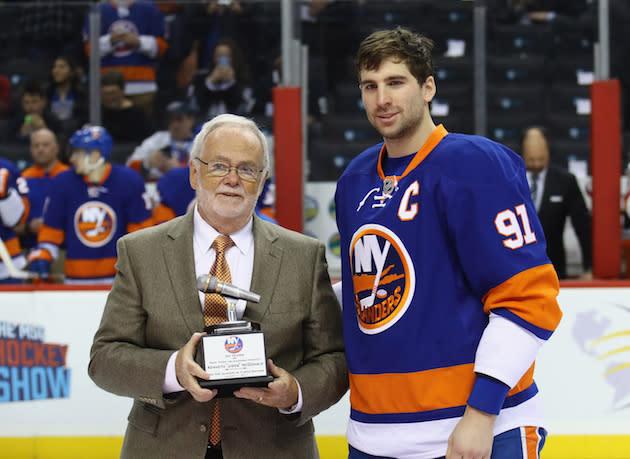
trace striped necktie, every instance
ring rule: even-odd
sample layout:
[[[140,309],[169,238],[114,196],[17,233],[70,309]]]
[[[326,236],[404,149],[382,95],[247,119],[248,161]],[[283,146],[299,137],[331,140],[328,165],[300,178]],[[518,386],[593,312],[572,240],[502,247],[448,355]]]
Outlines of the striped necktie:
[[[231,283],[231,277],[229,267],[224,253],[235,244],[229,236],[220,235],[213,241],[212,246],[216,253],[216,259],[210,271],[210,275],[215,277],[222,282]],[[227,303],[224,297],[218,294],[206,294],[204,300],[204,311],[203,311],[205,326],[211,326],[226,321],[227,317]],[[212,445],[218,444],[221,438],[220,423],[220,407],[219,400],[215,400],[214,409],[212,415],[211,426],[209,436],[209,440]]]

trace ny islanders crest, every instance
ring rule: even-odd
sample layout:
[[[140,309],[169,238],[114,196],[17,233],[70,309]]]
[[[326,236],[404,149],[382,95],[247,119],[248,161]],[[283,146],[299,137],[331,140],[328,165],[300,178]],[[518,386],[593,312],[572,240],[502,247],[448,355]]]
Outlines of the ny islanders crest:
[[[115,211],[107,204],[99,201],[88,201],[79,207],[76,211],[74,217],[74,229],[78,239],[87,247],[96,248],[104,246],[112,240],[116,233],[117,229],[117,219]]]
[[[400,320],[411,303],[415,287],[415,271],[410,257],[406,249],[398,237],[386,227],[374,224],[368,224],[360,227],[353,235],[349,249],[354,292],[354,300],[359,327],[365,334],[375,334],[383,332]]]

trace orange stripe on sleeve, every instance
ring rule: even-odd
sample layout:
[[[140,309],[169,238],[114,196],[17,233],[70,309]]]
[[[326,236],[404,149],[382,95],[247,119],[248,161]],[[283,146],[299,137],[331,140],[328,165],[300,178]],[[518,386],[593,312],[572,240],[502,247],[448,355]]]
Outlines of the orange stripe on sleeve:
[[[490,290],[483,299],[485,313],[490,313],[493,309],[502,308],[507,309],[525,321],[537,327],[550,331],[554,331],[563,315],[556,300],[559,290],[559,283],[556,272],[551,264],[546,264],[531,268],[516,275]]]
[[[21,247],[18,238],[15,237],[10,239],[3,241],[5,245],[10,256],[13,257],[21,253]]]
[[[65,238],[65,233],[63,230],[59,230],[43,224],[42,225],[39,230],[38,235],[38,243],[46,242],[47,243],[52,243],[57,245],[61,245]]]
[[[18,225],[26,223],[27,219],[30,214],[31,207],[30,206],[30,200],[25,196],[21,196],[24,205],[24,209],[23,214],[18,223]]]
[[[170,220],[176,217],[175,212],[171,208],[166,206],[162,204],[158,204],[153,211],[153,220],[156,225]]]
[[[509,391],[507,395],[508,397],[520,392],[526,389],[532,385],[534,381],[533,377],[534,373],[534,364],[532,364],[528,370],[524,374],[515,386]]]
[[[66,259],[65,264],[65,270],[66,276],[76,278],[91,278],[112,276],[116,274],[115,264],[117,259],[116,257],[111,257],[95,260],[88,260],[80,259],[76,260]]]
[[[139,223],[129,223],[127,226],[127,232],[130,233],[141,229],[150,227],[154,225],[154,222],[152,217],[149,218]]]
[[[350,374],[350,392],[351,404],[354,409],[370,414],[387,413],[407,413],[420,412],[466,405],[475,380],[474,364],[464,364],[456,366],[429,370],[419,372],[398,374],[377,374],[373,375],[359,374]]]
[[[140,160],[133,160],[126,166],[135,170],[139,173],[142,173],[142,161]]]
[[[156,37],[156,40],[158,48],[158,55],[160,56],[164,55],[169,46],[168,42],[162,38],[160,37]]]

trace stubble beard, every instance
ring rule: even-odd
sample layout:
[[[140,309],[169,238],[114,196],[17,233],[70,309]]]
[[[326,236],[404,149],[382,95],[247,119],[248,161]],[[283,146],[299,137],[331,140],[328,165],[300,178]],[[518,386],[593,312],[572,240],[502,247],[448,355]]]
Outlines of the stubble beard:
[[[413,113],[411,118],[402,119],[399,127],[394,131],[388,131],[387,128],[379,127],[374,120],[371,120],[372,125],[375,127],[384,140],[398,140],[403,139],[413,134],[417,130],[418,130],[422,122],[422,112],[418,113]]]

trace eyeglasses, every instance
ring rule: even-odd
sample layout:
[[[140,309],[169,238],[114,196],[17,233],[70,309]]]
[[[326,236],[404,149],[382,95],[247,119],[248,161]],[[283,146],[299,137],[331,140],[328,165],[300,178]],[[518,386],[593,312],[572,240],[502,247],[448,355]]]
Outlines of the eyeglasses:
[[[256,181],[259,175],[264,169],[257,170],[250,166],[243,165],[239,166],[232,166],[225,162],[220,161],[206,162],[196,156],[197,160],[206,166],[206,174],[213,177],[225,177],[234,169],[240,178],[245,181]]]

